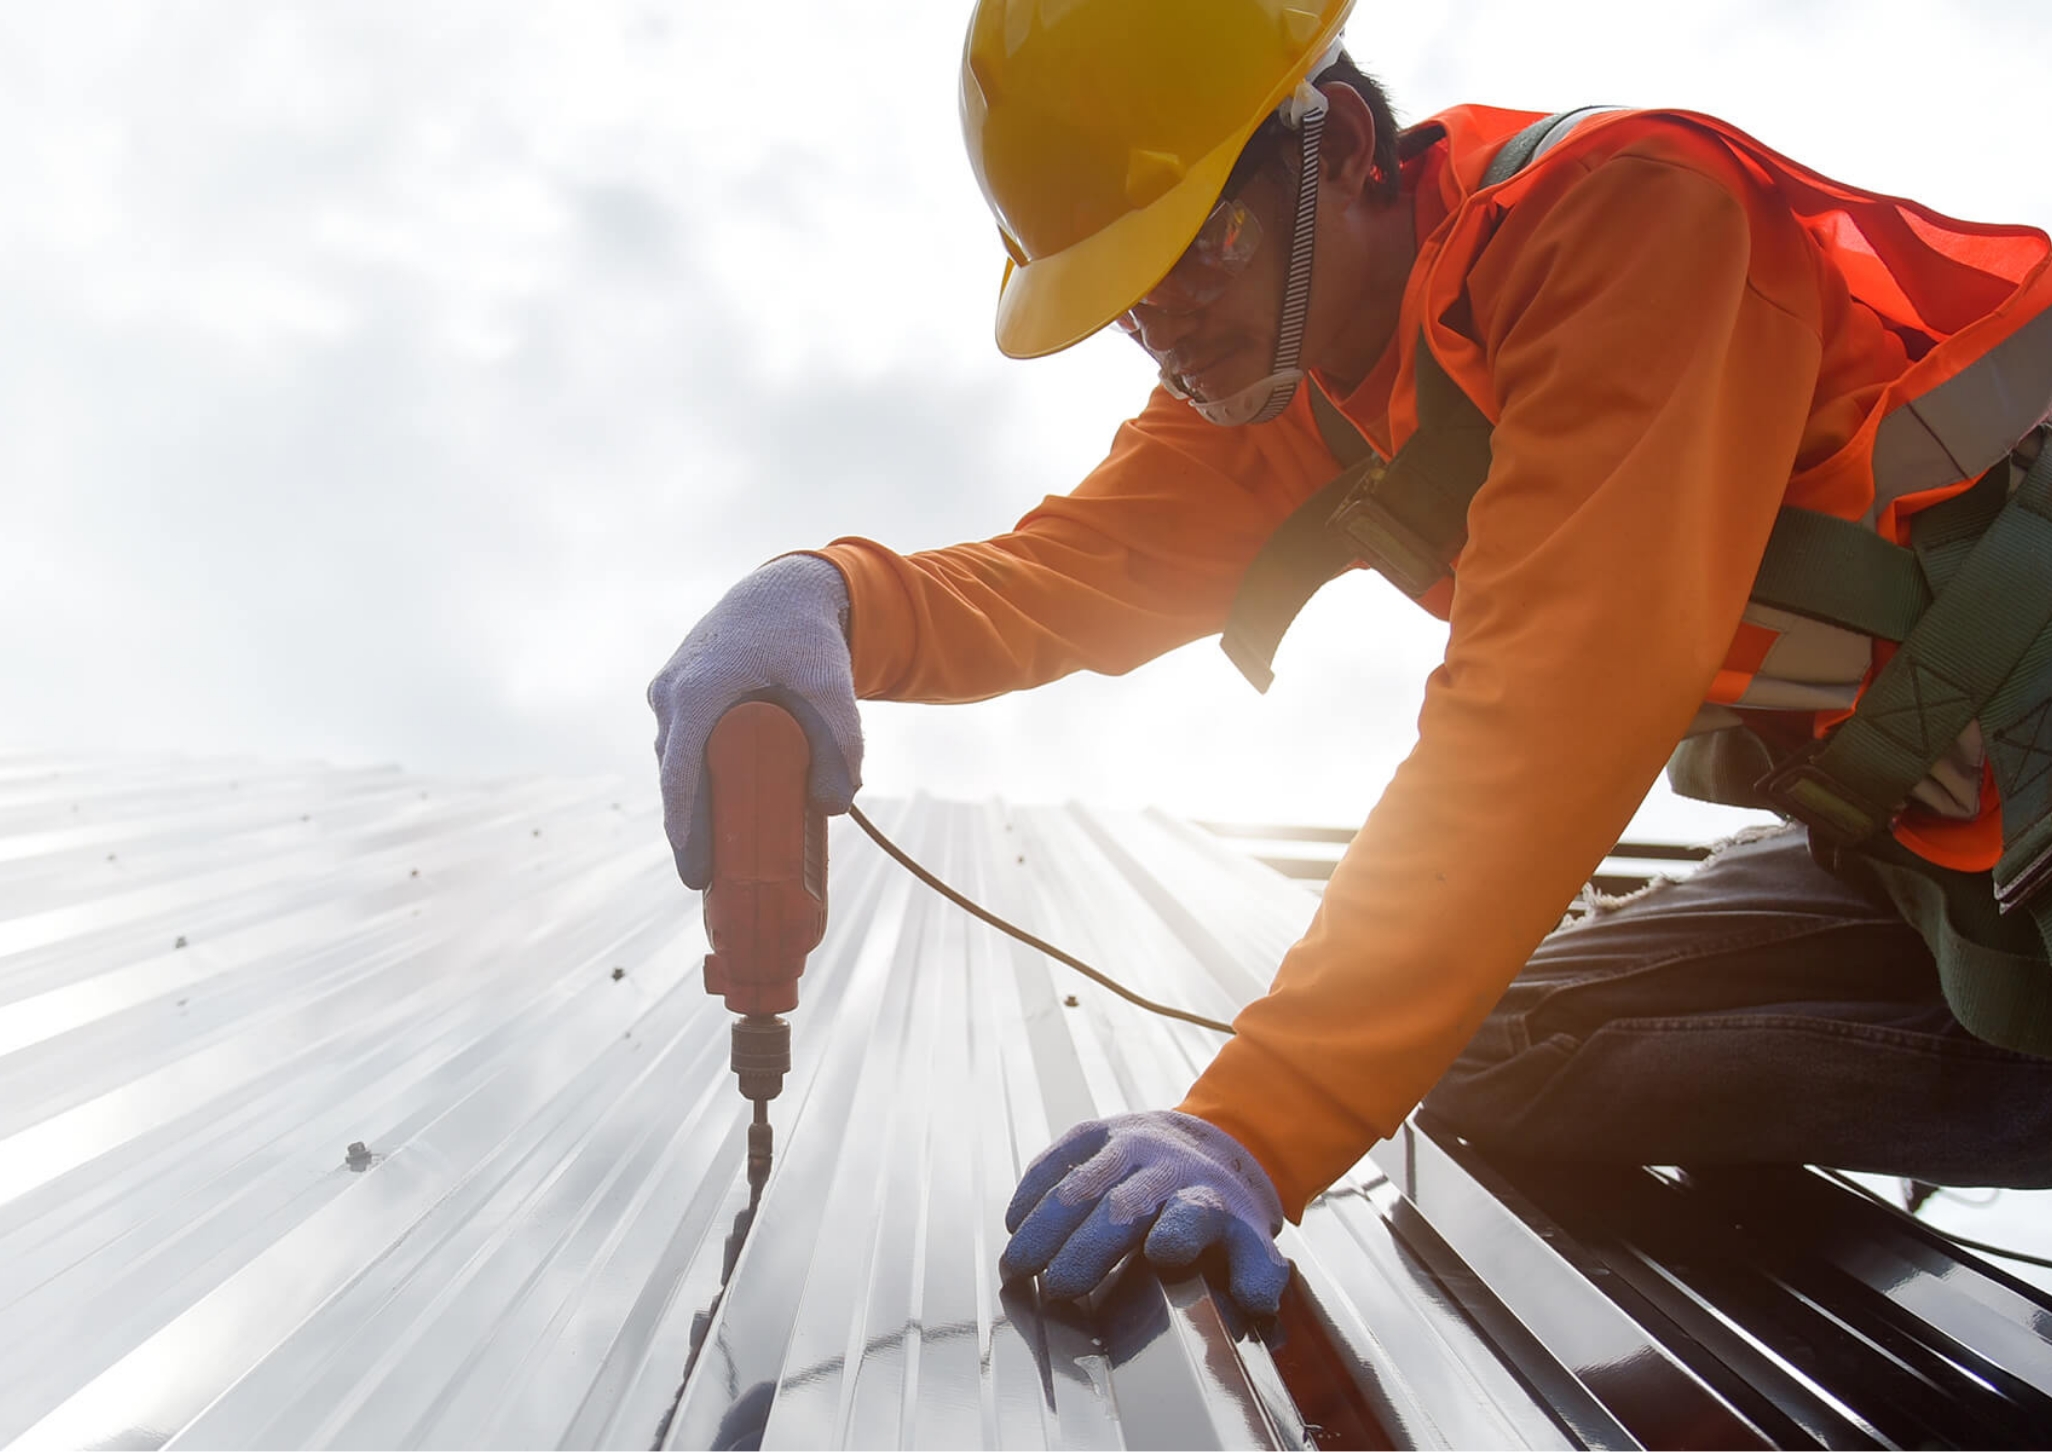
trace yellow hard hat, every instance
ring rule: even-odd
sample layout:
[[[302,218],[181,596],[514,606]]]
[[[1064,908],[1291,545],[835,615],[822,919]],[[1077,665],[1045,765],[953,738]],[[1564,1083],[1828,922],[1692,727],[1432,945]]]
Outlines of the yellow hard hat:
[[[1067,348],[1113,321],[1166,275],[1201,228],[1248,137],[1289,95],[1336,40],[1352,0],[978,0],[968,31],[961,73],[960,106],[969,158],[1010,254],[997,311],[997,346],[1010,357],[1036,357]]]

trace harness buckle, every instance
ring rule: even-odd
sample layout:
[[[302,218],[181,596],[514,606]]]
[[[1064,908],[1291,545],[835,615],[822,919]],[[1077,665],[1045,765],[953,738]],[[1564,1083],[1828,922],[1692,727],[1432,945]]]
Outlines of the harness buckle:
[[[1428,540],[1396,517],[1375,495],[1387,466],[1377,464],[1348,492],[1328,523],[1358,549],[1360,561],[1381,573],[1407,595],[1418,599],[1452,572],[1446,562]]]
[[[2005,844],[2003,853],[1991,873],[1995,899],[2000,913],[2007,914],[2033,901],[2052,879],[2052,816],[2038,816],[2020,831],[2011,835],[2009,816],[2017,804],[2005,799]]]
[[[1999,912],[2005,915],[2029,902],[2052,880],[2052,849],[2047,849],[2006,880],[1998,875],[1994,885],[1994,893]]]
[[[1776,810],[1810,828],[1814,842],[1820,839],[1834,847],[1850,847],[1884,830],[1893,814],[1892,810],[1878,810],[1861,794],[1837,779],[1817,763],[1826,743],[1813,740],[1797,750],[1758,782],[1754,790]]]

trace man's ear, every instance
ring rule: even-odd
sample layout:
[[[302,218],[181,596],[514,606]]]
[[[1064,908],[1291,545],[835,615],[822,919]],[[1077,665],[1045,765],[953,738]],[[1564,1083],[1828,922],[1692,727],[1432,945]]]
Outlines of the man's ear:
[[[1367,103],[1351,85],[1335,80],[1322,88],[1328,107],[1320,144],[1322,178],[1352,197],[1365,196],[1374,178],[1377,137],[1376,121]]]

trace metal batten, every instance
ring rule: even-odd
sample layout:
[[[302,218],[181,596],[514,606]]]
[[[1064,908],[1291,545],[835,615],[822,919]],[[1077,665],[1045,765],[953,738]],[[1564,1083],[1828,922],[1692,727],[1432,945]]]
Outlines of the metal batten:
[[[445,783],[387,771],[0,755],[0,1357],[0,1445],[783,1446],[1619,1445],[1684,1438],[1835,1446],[1980,1432],[2015,1443],[2046,1422],[2052,1303],[1815,1176],[1555,1171],[1493,1164],[1418,1129],[1366,1159],[1281,1238],[1300,1271],[1279,1327],[1248,1329],[1202,1276],[1164,1282],[1137,1266],[1081,1307],[996,1282],[1002,1209],[1026,1160],[1075,1119],[1173,1102],[1217,1048],[1214,1033],[1151,1017],[956,911],[836,823],[835,915],[807,968],[769,1182],[752,1198],[725,1009],[700,991],[698,902],[677,885],[649,789],[562,782]],[[917,802],[870,806],[899,842],[973,897],[1159,999],[1229,1019],[1308,923],[1314,898],[1195,826],[1161,815]]]

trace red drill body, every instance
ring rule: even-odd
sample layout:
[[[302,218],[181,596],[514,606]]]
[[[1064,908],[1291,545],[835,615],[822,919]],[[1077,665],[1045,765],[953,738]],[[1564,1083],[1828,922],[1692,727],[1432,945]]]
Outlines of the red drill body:
[[[703,896],[704,919],[712,951],[704,960],[705,987],[741,1017],[733,1026],[732,1062],[743,1094],[756,1104],[749,1136],[749,1175],[757,1186],[767,1177],[771,1145],[766,1103],[780,1092],[789,1064],[789,1028],[779,1014],[795,1009],[805,958],[824,936],[827,909],[825,823],[806,795],[811,752],[802,728],[787,711],[767,701],[754,701],[731,708],[716,725],[705,750],[713,836],[712,879]]]

